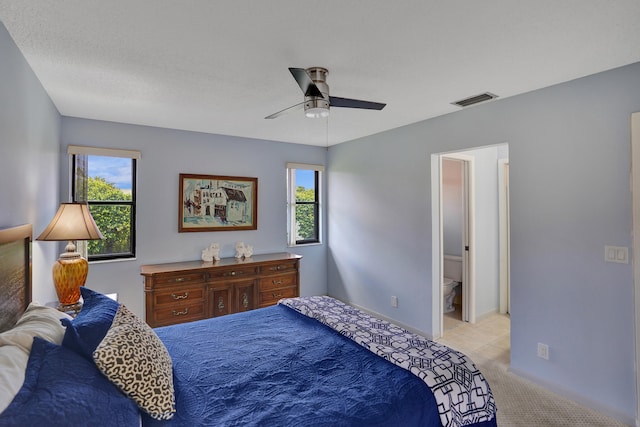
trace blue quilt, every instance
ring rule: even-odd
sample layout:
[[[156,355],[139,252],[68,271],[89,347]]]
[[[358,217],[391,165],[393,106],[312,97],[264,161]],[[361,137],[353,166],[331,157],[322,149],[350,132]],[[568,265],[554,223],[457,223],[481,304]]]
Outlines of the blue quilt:
[[[155,329],[166,346],[173,360],[177,412],[172,420],[160,421],[144,418],[144,426],[433,426],[441,426],[437,404],[428,386],[417,376],[376,355],[330,328],[285,306],[278,305],[258,310],[184,324]],[[476,426],[496,426],[494,421],[488,424],[480,423]]]
[[[387,321],[377,318],[328,296],[311,296],[279,300],[279,304],[285,305],[328,326],[383,358],[411,372],[425,382],[433,393],[438,406],[441,424],[448,427],[456,427],[495,422],[496,416],[496,405],[488,383],[470,358],[462,353],[403,329]]]

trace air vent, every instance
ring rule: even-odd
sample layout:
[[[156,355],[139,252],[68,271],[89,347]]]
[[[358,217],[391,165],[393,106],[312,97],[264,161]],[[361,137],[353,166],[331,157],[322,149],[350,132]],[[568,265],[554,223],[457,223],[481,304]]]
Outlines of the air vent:
[[[498,97],[497,95],[487,92],[481,94],[469,97],[452,103],[454,105],[462,107],[466,107],[475,104],[487,101]]]

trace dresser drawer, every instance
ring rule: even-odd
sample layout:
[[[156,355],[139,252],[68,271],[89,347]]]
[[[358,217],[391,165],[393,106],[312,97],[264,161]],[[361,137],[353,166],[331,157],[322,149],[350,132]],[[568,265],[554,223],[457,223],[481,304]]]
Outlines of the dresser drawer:
[[[285,272],[293,271],[297,271],[297,260],[292,260],[290,261],[283,261],[278,263],[270,264],[261,267],[261,274],[269,274],[273,273],[275,274]]]
[[[264,307],[276,304],[280,299],[285,298],[292,298],[298,296],[298,291],[296,287],[290,287],[263,292],[262,290],[259,294],[259,306]]]
[[[184,273],[172,274],[166,274],[158,275],[154,276],[154,285],[172,285],[191,284],[204,283],[206,279],[205,272],[182,272]]]
[[[260,292],[268,291],[280,288],[289,287],[294,287],[296,283],[296,274],[287,274],[285,275],[280,275],[268,277],[260,279],[259,288]]]
[[[189,286],[174,287],[173,289],[159,292],[153,292],[153,300],[154,306],[158,308],[163,306],[179,304],[180,305],[191,304],[197,302],[204,301],[205,297],[205,289],[204,285],[196,286],[197,287]]]
[[[205,318],[205,304],[203,300],[202,302],[190,304],[185,303],[183,304],[176,304],[170,307],[158,308],[153,311],[153,323],[154,327],[162,326],[190,321],[199,320]]]
[[[213,280],[222,279],[228,280],[238,278],[244,278],[252,276],[257,274],[257,267],[253,266],[233,266],[235,267],[213,269],[208,272],[209,280]]]

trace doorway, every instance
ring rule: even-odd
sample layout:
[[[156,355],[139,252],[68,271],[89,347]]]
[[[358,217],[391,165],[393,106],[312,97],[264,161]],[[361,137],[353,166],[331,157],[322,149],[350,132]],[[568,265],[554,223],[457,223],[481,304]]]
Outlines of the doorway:
[[[506,186],[500,196],[498,189],[503,186],[498,180],[508,179],[508,144],[502,144],[471,148],[463,151],[439,153],[431,155],[432,224],[432,335],[435,340],[444,335],[444,315],[446,287],[442,285],[445,277],[445,263],[456,257],[463,263],[461,278],[462,284],[457,301],[462,323],[472,323],[501,312],[501,299],[508,301],[508,282],[501,279],[508,278],[508,247],[499,242],[508,240],[499,225],[499,220],[505,219],[503,229],[508,230],[508,193]],[[451,203],[444,181],[447,165],[457,164],[460,171],[460,187],[459,204],[461,213],[453,216],[446,205]],[[457,252],[452,252],[452,238],[445,235],[444,224],[450,220],[460,225],[458,236],[453,238]],[[506,293],[500,288],[504,283],[506,287]]]

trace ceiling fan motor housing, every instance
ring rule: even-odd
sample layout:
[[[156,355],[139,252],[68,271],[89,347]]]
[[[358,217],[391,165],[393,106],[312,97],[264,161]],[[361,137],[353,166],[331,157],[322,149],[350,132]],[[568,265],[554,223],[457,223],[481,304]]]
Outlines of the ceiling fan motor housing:
[[[329,87],[326,82],[326,77],[328,73],[327,69],[320,67],[312,67],[305,70],[324,97],[314,96],[305,96],[304,109],[306,117],[314,118],[327,117],[329,114],[329,109],[330,105],[329,100]]]

